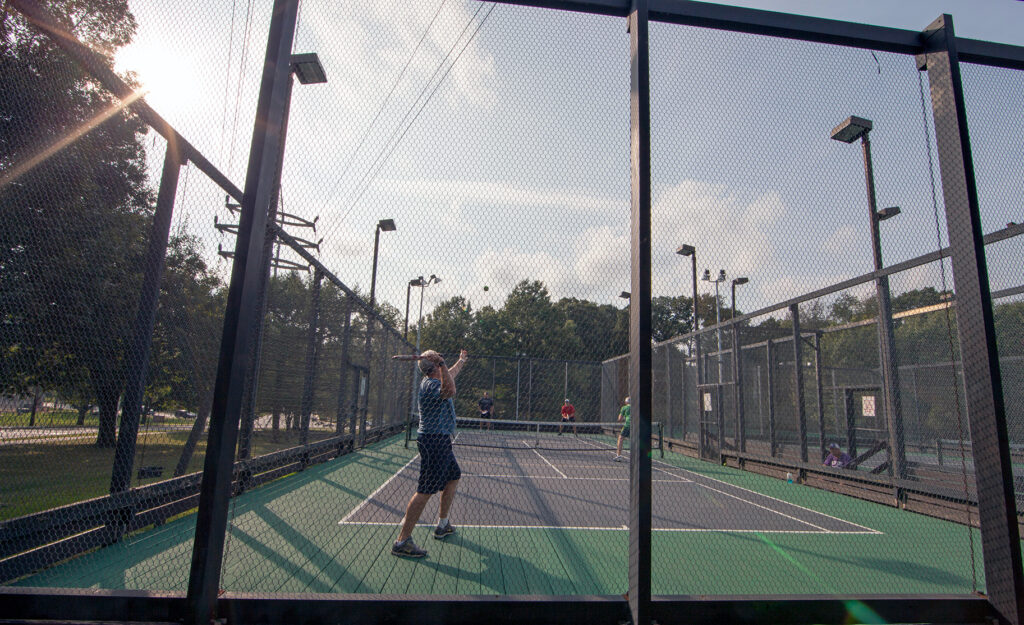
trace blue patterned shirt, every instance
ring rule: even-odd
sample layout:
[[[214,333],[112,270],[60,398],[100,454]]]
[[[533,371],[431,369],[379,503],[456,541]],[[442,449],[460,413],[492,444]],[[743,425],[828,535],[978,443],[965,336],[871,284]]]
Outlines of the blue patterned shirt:
[[[439,379],[425,377],[422,381],[419,392],[420,416],[418,434],[446,434],[453,436],[456,430],[454,403],[451,398],[441,399],[441,383]]]

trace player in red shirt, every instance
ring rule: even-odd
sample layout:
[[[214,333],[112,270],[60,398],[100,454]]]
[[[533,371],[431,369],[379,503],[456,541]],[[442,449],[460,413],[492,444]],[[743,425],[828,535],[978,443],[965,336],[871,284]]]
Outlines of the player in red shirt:
[[[559,428],[559,435],[561,435],[564,424],[572,422],[574,434],[578,436],[575,421],[575,408],[566,397],[561,408],[561,422]]]

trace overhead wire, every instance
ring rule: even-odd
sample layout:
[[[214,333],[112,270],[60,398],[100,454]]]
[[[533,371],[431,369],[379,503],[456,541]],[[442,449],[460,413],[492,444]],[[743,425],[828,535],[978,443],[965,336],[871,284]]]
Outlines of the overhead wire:
[[[363,132],[356,146],[342,167],[342,172],[326,195],[324,201],[325,208],[340,186],[347,175],[356,156],[364,144],[370,133],[386,107],[400,82],[440,13],[447,1],[442,0],[433,16],[394,82],[370,123]]]
[[[482,8],[478,8],[451,48],[424,87],[410,109],[399,123],[386,142],[384,147],[367,172],[354,188],[355,195],[348,207],[341,216],[339,221],[343,221],[352,210],[368,189],[409,130],[430,101],[467,48],[474,39],[495,8],[496,4],[491,4],[488,11],[480,21],[461,49],[435,84],[433,88],[419,106],[412,118],[392,144],[391,142],[409,116],[437,73],[442,67],[471,25]],[[392,147],[387,147],[390,142]]]
[[[223,95],[222,106],[220,136],[218,152],[218,160],[223,162],[224,150],[224,141],[227,122],[228,100],[230,92],[230,75],[233,52],[233,40],[235,27],[235,23],[237,0],[232,0],[231,21],[229,32],[229,36],[227,62],[225,68],[224,93]]]

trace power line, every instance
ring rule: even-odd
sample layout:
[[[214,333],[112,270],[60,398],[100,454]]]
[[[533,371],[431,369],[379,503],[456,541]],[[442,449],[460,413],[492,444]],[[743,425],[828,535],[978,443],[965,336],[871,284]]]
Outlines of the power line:
[[[356,147],[350,154],[343,167],[343,171],[325,197],[324,204],[325,208],[340,186],[350,169],[356,155],[359,151],[379,118],[412,61],[447,1],[443,0],[430,21],[382,103],[378,109],[371,122],[364,131]]]
[[[492,3],[486,15],[481,19],[476,28],[448,67],[419,107],[415,114],[389,149],[387,146],[405,121],[412,112],[423,93],[428,88],[433,77],[429,80],[413,105],[385,143],[384,147],[367,172],[354,189],[358,189],[362,184],[362,189],[358,191],[347,209],[342,215],[340,221],[345,219],[375,179],[402,140],[460,58],[478,33],[493,11],[496,5]],[[434,73],[435,76],[451,54],[458,42],[472,24],[482,7],[480,7],[460,34],[455,43],[438,68]]]

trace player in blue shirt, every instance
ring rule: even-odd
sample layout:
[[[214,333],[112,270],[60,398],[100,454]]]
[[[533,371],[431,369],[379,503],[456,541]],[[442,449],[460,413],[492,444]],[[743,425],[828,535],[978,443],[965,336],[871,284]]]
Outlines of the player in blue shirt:
[[[456,531],[447,518],[462,474],[452,449],[452,440],[456,427],[454,404],[453,399],[456,393],[454,380],[467,360],[466,350],[462,350],[458,361],[449,369],[437,351],[429,350],[422,353],[418,365],[424,377],[419,390],[420,416],[417,442],[420,458],[420,473],[416,492],[409,501],[398,538],[392,546],[392,555],[417,558],[426,556],[427,552],[412,541],[411,534],[427,502],[434,493],[441,492],[441,498],[438,522],[433,534],[435,539],[442,539]]]

